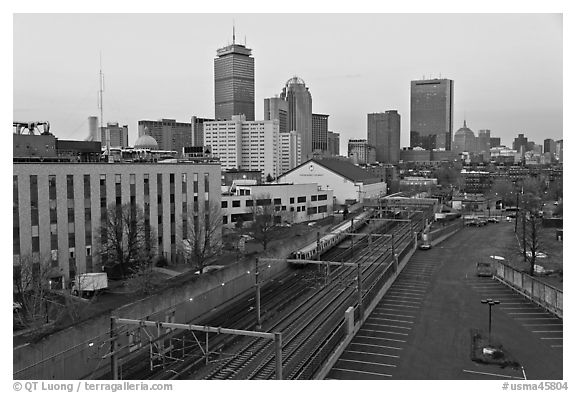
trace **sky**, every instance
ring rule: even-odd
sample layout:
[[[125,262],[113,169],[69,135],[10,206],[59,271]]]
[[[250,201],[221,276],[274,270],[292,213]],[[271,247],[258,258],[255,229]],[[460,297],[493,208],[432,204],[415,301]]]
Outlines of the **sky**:
[[[366,138],[367,113],[397,110],[401,116],[401,146],[409,146],[410,106],[410,80],[440,76],[454,80],[454,133],[462,126],[464,119],[471,130],[488,129],[508,146],[519,132],[541,145],[545,138],[563,139],[563,14],[161,14],[57,14],[13,14],[13,120],[18,121],[42,120],[51,122],[51,132],[61,139],[84,139],[88,134],[88,116],[98,116],[97,96],[101,54],[105,78],[104,121],[128,125],[130,145],[137,139],[137,120],[168,118],[189,122],[191,116],[214,117],[214,85],[213,62],[217,49],[232,42],[232,25],[236,25],[236,40],[252,49],[255,62],[256,120],[263,119],[263,99],[279,94],[289,78],[296,75],[303,79],[311,92],[314,112],[329,114],[329,129],[341,134],[340,152],[345,154],[347,139]]]

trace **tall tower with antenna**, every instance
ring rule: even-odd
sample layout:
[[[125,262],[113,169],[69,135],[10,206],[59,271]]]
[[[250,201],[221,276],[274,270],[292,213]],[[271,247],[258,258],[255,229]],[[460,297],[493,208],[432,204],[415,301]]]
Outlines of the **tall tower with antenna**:
[[[232,44],[217,50],[217,56],[214,60],[215,120],[230,120],[233,115],[245,114],[247,120],[252,122],[255,118],[255,110],[254,59],[251,55],[251,50],[244,45],[235,42],[235,25],[233,22],[232,37]]]

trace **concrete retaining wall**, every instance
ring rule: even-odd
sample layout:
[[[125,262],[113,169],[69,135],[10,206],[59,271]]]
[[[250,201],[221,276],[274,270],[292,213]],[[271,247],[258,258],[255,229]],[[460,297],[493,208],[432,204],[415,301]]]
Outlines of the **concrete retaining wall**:
[[[219,270],[211,272],[182,285],[165,290],[160,294],[149,297],[127,305],[51,335],[37,343],[24,345],[13,350],[13,379],[73,379],[96,378],[109,371],[109,359],[101,359],[109,350],[110,316],[135,319],[145,319],[165,321],[169,318],[176,323],[186,323],[210,311],[226,302],[241,296],[254,287],[254,261],[242,261]],[[260,264],[260,279],[263,283],[289,269],[286,262],[278,262],[271,264]],[[125,331],[119,337],[119,347],[128,344],[128,336]],[[79,343],[71,347],[69,343]]]

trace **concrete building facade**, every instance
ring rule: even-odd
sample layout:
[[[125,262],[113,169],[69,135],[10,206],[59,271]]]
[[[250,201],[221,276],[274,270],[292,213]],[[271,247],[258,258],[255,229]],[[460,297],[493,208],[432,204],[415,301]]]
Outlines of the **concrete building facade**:
[[[233,115],[244,115],[247,121],[253,121],[255,118],[255,81],[254,74],[255,70],[254,59],[251,55],[251,49],[245,47],[244,45],[236,44],[233,38],[233,44],[217,50],[217,56],[214,60],[215,120],[231,120]]]
[[[348,142],[348,158],[350,158],[354,164],[371,164],[376,162],[376,150],[374,146],[368,143],[367,139],[350,139]]]
[[[390,110],[383,113],[369,113],[367,116],[367,131],[368,143],[376,148],[376,161],[383,163],[398,163],[400,159],[400,116],[396,110]]]
[[[234,115],[230,121],[217,121],[204,123],[204,145],[211,147],[213,156],[219,157],[223,170],[234,169],[261,171],[264,177],[270,176],[276,177],[280,174],[279,125],[278,120],[247,121],[244,115]]]
[[[422,79],[424,80],[411,81],[411,103],[410,126],[410,147],[421,147],[428,150],[436,148],[442,148],[446,150],[451,150],[453,123],[453,119],[454,81],[447,79]]]
[[[108,122],[106,127],[100,127],[100,141],[102,141],[102,145],[106,147],[107,135],[108,132],[109,138],[110,143],[109,147],[129,147],[128,134],[128,126],[126,125],[121,126],[117,123]]]
[[[204,140],[204,123],[209,121],[213,121],[216,119],[200,118],[193,115],[191,119],[192,139],[192,146],[203,146]]]
[[[288,223],[292,224],[307,221],[321,219],[333,214],[333,190],[319,190],[318,184],[314,183],[308,184],[279,184],[257,185],[237,185],[233,193],[222,196],[223,226],[233,227],[238,220],[245,222],[252,222],[255,206],[273,205],[276,223]]]
[[[193,146],[192,129],[191,123],[182,122],[178,122],[174,119],[161,119],[156,121],[146,120],[138,120],[138,136],[148,135],[154,138],[158,145],[158,150],[172,151],[176,151],[179,157],[183,155],[183,148],[186,147]]]
[[[145,163],[63,163],[13,163],[13,256],[15,268],[19,266],[23,258],[30,258],[34,261],[43,262],[49,261],[60,272],[54,279],[55,285],[64,285],[77,274],[102,271],[99,256],[99,231],[103,214],[109,206],[130,203],[141,207],[146,219],[157,236],[157,253],[166,257],[169,262],[178,261],[183,234],[182,228],[188,212],[197,212],[201,226],[207,206],[212,202],[220,207],[220,164],[201,164],[179,163],[167,164]]]
[[[279,153],[280,157],[280,168],[279,173],[282,174],[301,164],[301,139],[300,134],[295,131],[292,131],[287,133],[279,133],[279,143],[280,149]]]
[[[289,132],[288,125],[288,102],[280,97],[273,97],[264,99],[264,120],[273,120],[277,119],[279,122],[279,132],[282,133]]]
[[[330,131],[329,130],[327,134],[328,146],[328,154],[332,156],[339,156],[340,154],[340,134],[336,132]]]

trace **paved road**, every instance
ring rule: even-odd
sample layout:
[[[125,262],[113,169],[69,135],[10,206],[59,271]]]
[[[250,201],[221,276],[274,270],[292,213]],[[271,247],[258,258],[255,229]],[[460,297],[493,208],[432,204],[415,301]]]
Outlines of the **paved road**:
[[[493,335],[523,367],[527,379],[562,379],[562,321],[531,303],[504,285],[489,278],[480,278],[475,275],[475,262],[480,258],[492,255],[506,243],[506,237],[512,236],[514,226],[504,223],[477,228],[467,228],[429,251],[417,251],[402,273],[381,301],[332,369],[327,379],[524,379],[523,370],[474,363],[470,358],[472,329],[481,329],[486,332],[488,323],[488,309],[479,300],[486,298],[499,299],[502,303],[493,309]]]

